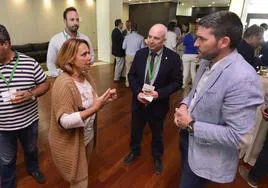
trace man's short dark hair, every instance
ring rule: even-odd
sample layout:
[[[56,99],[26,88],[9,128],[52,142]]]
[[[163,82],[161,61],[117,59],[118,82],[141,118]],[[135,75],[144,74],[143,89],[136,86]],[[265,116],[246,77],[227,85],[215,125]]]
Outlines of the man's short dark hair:
[[[255,24],[251,26],[246,29],[243,36],[244,39],[247,39],[253,36],[262,36],[264,33],[264,28],[261,27]]]
[[[169,26],[167,27],[169,31],[174,31],[176,26],[176,23],[175,22],[171,22],[167,25]]]
[[[131,31],[137,31],[138,29],[138,27],[136,23],[132,23],[131,26]]]
[[[11,43],[10,40],[10,36],[5,26],[4,26],[0,24],[0,44],[3,44],[7,42],[10,44]]]
[[[223,37],[229,37],[230,39],[230,48],[234,49],[238,46],[242,38],[243,27],[242,23],[240,19],[235,13],[227,11],[220,11],[208,15],[202,18],[201,19],[198,23],[198,25],[207,28],[211,28],[213,29],[213,33],[216,39],[219,39]]]
[[[72,11],[77,12],[77,10],[73,7],[69,7],[65,9],[63,13],[63,19],[65,19],[66,21],[67,17],[67,13]]]
[[[268,25],[266,23],[262,23],[261,25],[260,23],[260,27],[264,28],[265,31],[268,30]]]
[[[116,19],[114,23],[116,28],[117,27],[122,23],[122,20],[120,19]]]

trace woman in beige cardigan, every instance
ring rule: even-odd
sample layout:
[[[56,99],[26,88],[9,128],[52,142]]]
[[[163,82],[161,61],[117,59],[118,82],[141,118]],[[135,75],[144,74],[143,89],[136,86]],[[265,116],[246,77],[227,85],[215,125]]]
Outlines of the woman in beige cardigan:
[[[110,102],[116,98],[116,90],[108,88],[102,96],[98,97],[96,93],[94,84],[87,71],[90,65],[90,52],[88,43],[84,40],[74,38],[66,41],[63,45],[58,54],[56,64],[64,71],[55,81],[52,91],[51,122],[49,130],[49,143],[51,150],[53,160],[63,178],[70,183],[70,187],[75,188],[84,188],[88,187],[88,166],[89,156],[93,149],[94,141],[94,134],[96,134],[96,130],[93,126],[96,118],[96,112],[102,108],[106,104]]]

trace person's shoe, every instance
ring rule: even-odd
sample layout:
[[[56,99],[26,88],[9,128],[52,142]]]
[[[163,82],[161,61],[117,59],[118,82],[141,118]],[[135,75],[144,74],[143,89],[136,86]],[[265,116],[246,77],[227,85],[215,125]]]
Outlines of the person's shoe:
[[[257,182],[254,181],[249,178],[249,170],[247,169],[243,166],[239,166],[239,172],[241,176],[248,184],[251,188],[256,188],[258,187]]]
[[[163,169],[162,160],[158,158],[156,159],[154,159],[154,170],[156,174],[160,175],[161,174]]]
[[[35,180],[36,182],[40,184],[44,184],[45,182],[45,178],[43,173],[42,172],[38,170],[39,171],[34,172],[30,174]]]
[[[136,158],[140,155],[135,154],[132,152],[131,152],[123,159],[123,163],[126,165],[128,165],[135,160],[136,160]]]

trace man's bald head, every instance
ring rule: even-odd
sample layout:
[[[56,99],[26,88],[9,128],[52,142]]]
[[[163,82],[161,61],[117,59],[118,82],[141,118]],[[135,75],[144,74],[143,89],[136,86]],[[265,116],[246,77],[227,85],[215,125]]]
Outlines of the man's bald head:
[[[155,24],[150,28],[148,36],[148,47],[149,47],[151,51],[156,52],[160,50],[164,45],[165,39],[166,41],[167,27],[162,24]]]
[[[165,38],[166,38],[167,33],[167,29],[165,25],[161,24],[156,24],[154,25],[150,28],[149,33],[152,31],[158,32],[159,34]]]

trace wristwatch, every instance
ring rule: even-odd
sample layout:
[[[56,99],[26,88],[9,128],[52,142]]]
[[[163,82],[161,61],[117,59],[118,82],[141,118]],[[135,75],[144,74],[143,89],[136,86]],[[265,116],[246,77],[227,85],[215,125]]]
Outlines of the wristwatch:
[[[28,90],[28,91],[31,95],[31,99],[34,100],[36,100],[36,98],[31,90]]]
[[[192,135],[194,133],[194,129],[193,124],[196,122],[193,120],[187,125],[186,129],[188,132],[188,133]]]

